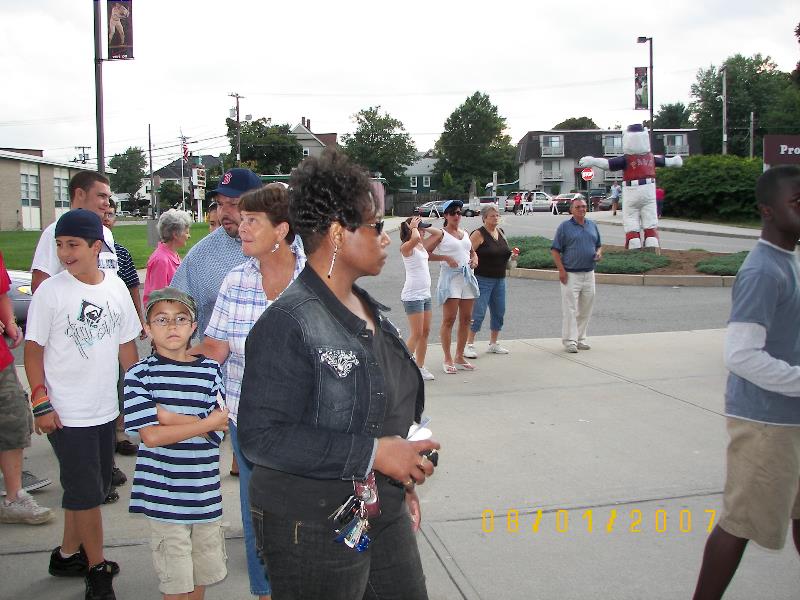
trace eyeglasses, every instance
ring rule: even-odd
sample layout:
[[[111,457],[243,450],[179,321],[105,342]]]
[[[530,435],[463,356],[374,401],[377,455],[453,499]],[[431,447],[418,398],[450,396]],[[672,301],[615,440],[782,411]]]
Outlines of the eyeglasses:
[[[461,216],[462,214],[463,213],[459,210],[457,210],[450,212],[444,214],[446,215],[450,215],[454,216],[456,215]]]
[[[374,223],[367,224],[363,224],[362,227],[371,227],[375,229],[377,237],[382,234],[385,224],[385,220],[381,220]]]
[[[169,326],[174,323],[176,327],[180,328],[190,326],[193,321],[189,316],[183,315],[178,315],[173,318],[165,317],[167,316],[160,315],[149,321],[149,324],[164,328]]]

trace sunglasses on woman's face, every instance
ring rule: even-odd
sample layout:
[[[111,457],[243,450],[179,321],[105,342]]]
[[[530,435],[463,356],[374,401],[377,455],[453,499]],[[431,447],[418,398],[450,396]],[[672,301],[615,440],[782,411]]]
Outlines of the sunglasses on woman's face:
[[[463,213],[459,210],[457,210],[450,212],[444,214],[449,215],[455,216],[456,215],[461,216],[462,214]]]
[[[367,224],[363,224],[362,227],[371,227],[375,229],[377,237],[382,234],[385,224],[385,220],[381,220],[374,223]]]

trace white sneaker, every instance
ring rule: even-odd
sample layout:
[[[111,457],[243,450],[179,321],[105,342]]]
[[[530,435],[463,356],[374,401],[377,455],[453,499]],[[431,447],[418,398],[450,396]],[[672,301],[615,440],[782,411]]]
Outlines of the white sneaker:
[[[493,344],[489,344],[487,352],[491,353],[500,354],[509,354],[509,350],[503,347],[497,343]]]
[[[578,353],[578,348],[576,344],[572,343],[569,344],[565,346],[566,352],[571,353]]]
[[[0,522],[5,523],[21,523],[33,525],[42,524],[47,522],[53,518],[52,511],[48,508],[39,506],[32,496],[23,490],[20,490],[17,495],[17,499],[9,503],[8,501],[0,501]]]
[[[426,367],[422,366],[423,367],[419,367],[419,370],[423,380],[427,381],[431,380],[435,380],[434,376]]]
[[[466,358],[472,359],[476,359],[478,356],[474,346],[474,344],[467,344],[462,355]]]
[[[591,345],[587,343],[578,341],[577,346],[578,350],[589,350],[591,349]]]

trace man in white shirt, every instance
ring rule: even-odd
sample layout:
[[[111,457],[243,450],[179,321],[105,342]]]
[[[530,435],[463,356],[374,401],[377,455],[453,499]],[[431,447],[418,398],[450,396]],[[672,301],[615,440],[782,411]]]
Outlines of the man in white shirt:
[[[80,171],[73,176],[69,183],[69,192],[72,209],[84,209],[92,211],[102,220],[110,206],[111,192],[109,179],[105,175],[92,171]],[[34,293],[38,287],[44,280],[61,272],[65,269],[57,257],[55,238],[55,222],[44,229],[37,245],[31,268],[32,274],[31,288]],[[111,251],[104,249],[100,254],[98,267],[104,269],[116,271],[118,267],[116,255]],[[113,233],[107,228],[103,226],[104,238],[107,248],[114,249]]]

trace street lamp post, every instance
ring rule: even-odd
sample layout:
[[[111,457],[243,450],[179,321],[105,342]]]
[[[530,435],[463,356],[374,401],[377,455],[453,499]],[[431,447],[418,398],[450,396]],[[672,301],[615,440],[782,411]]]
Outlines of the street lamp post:
[[[650,121],[649,134],[651,151],[653,148],[653,133],[654,125],[653,120],[654,102],[653,69],[653,37],[639,36],[637,39],[637,43],[644,43],[649,42],[649,75],[648,79],[649,93],[649,105]]]
[[[727,84],[726,86],[727,74],[726,65],[723,65],[720,69],[720,73],[722,76],[722,154],[726,155],[727,153]]]

